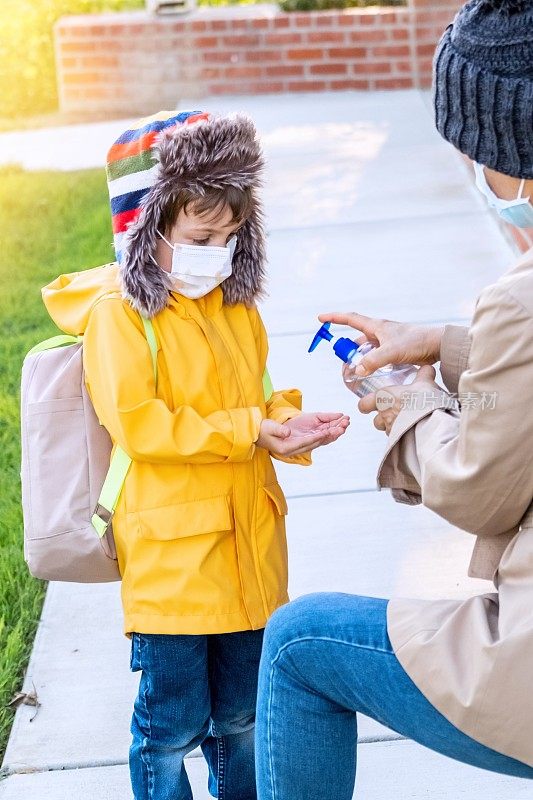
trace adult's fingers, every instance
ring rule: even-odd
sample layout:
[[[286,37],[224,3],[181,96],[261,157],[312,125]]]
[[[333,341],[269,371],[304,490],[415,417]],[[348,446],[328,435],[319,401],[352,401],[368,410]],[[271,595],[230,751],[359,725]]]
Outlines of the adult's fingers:
[[[358,404],[358,408],[361,413],[366,414],[370,413],[373,411],[377,410],[376,399],[376,394],[377,393],[373,392],[366,395],[359,400]]]
[[[360,331],[369,338],[375,340],[377,329],[380,326],[381,320],[372,318],[355,312],[333,312],[321,314],[318,317],[321,322],[331,322],[335,324],[346,325]]]
[[[377,414],[374,418],[373,422],[374,426],[377,430],[384,431],[386,431],[386,425],[382,415],[381,414]]]
[[[355,370],[357,375],[364,377],[389,364],[394,363],[398,363],[398,359],[400,354],[396,346],[392,344],[385,344],[375,348],[361,359]]]
[[[415,380],[411,383],[424,382],[431,382],[435,381],[436,375],[436,371],[434,367],[430,365],[425,365],[420,367],[417,374]]]

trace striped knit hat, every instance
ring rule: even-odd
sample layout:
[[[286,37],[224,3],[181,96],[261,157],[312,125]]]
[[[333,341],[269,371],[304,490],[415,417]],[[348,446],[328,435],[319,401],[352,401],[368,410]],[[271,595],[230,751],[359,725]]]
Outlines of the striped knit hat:
[[[159,169],[157,155],[153,148],[160,132],[168,128],[190,123],[203,119],[208,119],[208,114],[196,111],[178,113],[166,111],[162,111],[157,114],[140,120],[117,139],[108,152],[106,169],[110,198],[115,251],[118,262],[122,262],[122,250],[124,238],[127,228],[139,215],[143,198],[156,181]]]
[[[157,231],[164,210],[175,201],[180,190],[186,189],[194,196],[202,197],[209,188],[223,191],[229,187],[252,191],[254,209],[239,230],[233,261],[233,273],[222,284],[224,302],[231,304],[242,302],[250,306],[261,296],[265,269],[265,240],[262,208],[257,194],[264,164],[261,148],[253,122],[245,115],[216,116],[202,111],[162,112],[142,119],[119,137],[108,151],[107,168],[115,248],[124,295],[136,310],[150,318],[166,307],[172,287],[169,275],[155,264],[151,257],[155,253],[158,237]]]

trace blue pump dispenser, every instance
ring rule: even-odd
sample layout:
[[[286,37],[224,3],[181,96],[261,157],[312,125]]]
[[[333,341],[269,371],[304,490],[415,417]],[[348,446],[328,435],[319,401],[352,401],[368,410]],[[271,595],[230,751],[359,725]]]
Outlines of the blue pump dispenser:
[[[337,356],[346,363],[350,362],[360,347],[356,342],[346,337],[339,337],[336,342],[332,345],[334,351]],[[330,331],[331,323],[325,322],[315,335],[309,348],[308,353],[313,352],[321,341],[325,340],[329,342],[334,338]]]

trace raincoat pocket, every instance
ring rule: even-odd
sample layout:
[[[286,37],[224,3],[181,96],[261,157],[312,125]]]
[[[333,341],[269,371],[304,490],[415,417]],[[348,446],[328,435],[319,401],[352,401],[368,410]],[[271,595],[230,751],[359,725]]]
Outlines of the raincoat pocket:
[[[271,499],[280,515],[286,515],[288,512],[288,505],[283,491],[278,483],[272,483],[262,487],[266,494]]]
[[[232,529],[233,523],[229,496],[224,495],[145,510],[137,512],[141,538],[160,541],[168,541],[184,537],[218,531],[226,531]]]

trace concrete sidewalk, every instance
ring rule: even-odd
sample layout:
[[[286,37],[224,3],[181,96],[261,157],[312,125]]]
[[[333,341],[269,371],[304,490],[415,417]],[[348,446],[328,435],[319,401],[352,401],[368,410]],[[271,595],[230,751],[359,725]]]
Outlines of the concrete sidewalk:
[[[276,386],[301,386],[307,410],[341,410],[352,414],[352,427],[338,445],[316,452],[312,470],[275,464],[289,500],[288,531],[292,598],[309,591],[336,590],[377,596],[464,597],[493,589],[492,584],[466,576],[473,538],[445,523],[426,509],[395,504],[387,492],[376,492],[374,474],[386,441],[367,417],[356,414],[354,400],[340,380],[340,364],[326,347],[309,357],[306,351],[320,311],[342,309],[406,320],[468,322],[478,291],[497,277],[515,256],[472,186],[464,164],[434,131],[425,99],[415,92],[353,93],[223,99],[201,105],[216,110],[242,109],[254,116],[262,134],[269,166],[265,190],[269,227],[270,295],[262,311],[271,337],[270,370]],[[127,764],[129,721],[138,677],[129,672],[129,642],[122,635],[118,585],[50,585],[25,685],[29,690],[34,683],[42,705],[34,719],[35,708],[19,708],[4,761],[5,781],[0,784],[0,800],[124,800],[130,797]],[[361,716],[360,721],[356,800],[446,798],[518,800],[531,794],[530,782],[481,771],[436,754]],[[101,167],[107,147],[125,124],[116,122],[0,136],[3,161],[18,161],[32,169]],[[207,800],[205,761],[195,752],[186,762],[197,800]]]

